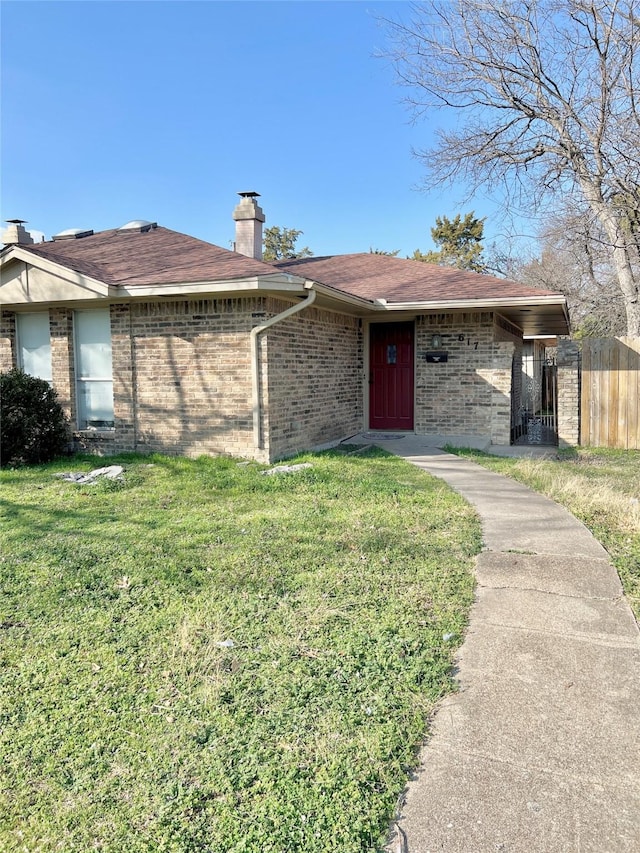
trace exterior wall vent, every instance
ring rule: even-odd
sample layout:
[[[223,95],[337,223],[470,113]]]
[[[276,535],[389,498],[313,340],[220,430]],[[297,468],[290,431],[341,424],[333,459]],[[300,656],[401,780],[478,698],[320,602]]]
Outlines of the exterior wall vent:
[[[133,220],[118,228],[117,231],[122,232],[134,232],[145,233],[151,230],[155,230],[157,227],[157,223],[139,219],[140,220]]]
[[[69,228],[53,236],[52,239],[55,241],[78,239],[95,234],[93,230],[86,230],[79,228]]]

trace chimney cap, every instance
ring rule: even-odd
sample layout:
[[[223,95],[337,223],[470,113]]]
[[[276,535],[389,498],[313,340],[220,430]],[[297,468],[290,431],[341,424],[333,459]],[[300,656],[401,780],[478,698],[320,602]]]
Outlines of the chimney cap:
[[[254,191],[246,191],[244,192],[238,192],[237,194],[243,198],[255,198],[260,197],[260,193],[258,193]]]
[[[7,226],[0,238],[1,242],[7,245],[13,245],[26,246],[34,243],[32,235],[25,229],[24,224],[27,220],[15,219],[6,220]]]

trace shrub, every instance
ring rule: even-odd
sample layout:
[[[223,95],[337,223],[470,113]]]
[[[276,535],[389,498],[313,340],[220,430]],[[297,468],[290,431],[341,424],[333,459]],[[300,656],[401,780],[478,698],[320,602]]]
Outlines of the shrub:
[[[68,440],[68,424],[55,392],[47,381],[28,375],[18,368],[0,375],[0,462],[2,466],[22,464],[30,464],[48,461],[63,452]]]

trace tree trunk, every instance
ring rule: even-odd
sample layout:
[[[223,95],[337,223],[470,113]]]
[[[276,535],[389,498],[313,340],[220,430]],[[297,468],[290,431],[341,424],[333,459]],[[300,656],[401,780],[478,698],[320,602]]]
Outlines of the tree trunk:
[[[634,337],[640,336],[640,298],[638,282],[635,277],[626,248],[621,241],[625,238],[622,230],[617,223],[613,223],[612,229],[607,228],[607,234],[613,245],[612,256],[620,289],[623,294],[627,321],[627,335]]]
[[[617,218],[603,199],[598,191],[588,179],[580,178],[580,183],[585,197],[591,208],[603,226],[611,245],[611,254],[619,288],[623,296],[627,322],[627,335],[634,337],[640,336],[640,283],[634,273],[627,248],[627,236]]]
[[[627,334],[631,337],[640,337],[640,304],[636,298],[636,302],[629,302],[625,304],[627,319]]]

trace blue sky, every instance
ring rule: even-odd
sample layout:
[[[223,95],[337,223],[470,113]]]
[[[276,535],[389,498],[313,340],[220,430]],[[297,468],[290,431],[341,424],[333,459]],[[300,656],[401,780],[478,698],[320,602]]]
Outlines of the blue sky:
[[[425,172],[410,150],[430,146],[440,113],[413,125],[389,62],[375,57],[388,43],[378,17],[408,17],[409,5],[404,2],[302,2],[173,0],[66,0],[2,0],[2,218],[21,218],[48,237],[71,226],[104,230],[141,217],[229,248],[233,237],[232,211],[239,191],[257,190],[269,224],[302,229],[301,245],[308,245],[316,255],[368,251],[370,247],[401,251],[402,256],[431,247],[430,231],[436,217],[474,209],[477,215],[489,217],[484,233],[491,240],[499,230],[494,207],[486,198],[464,203],[462,192],[425,193],[417,189]]]

